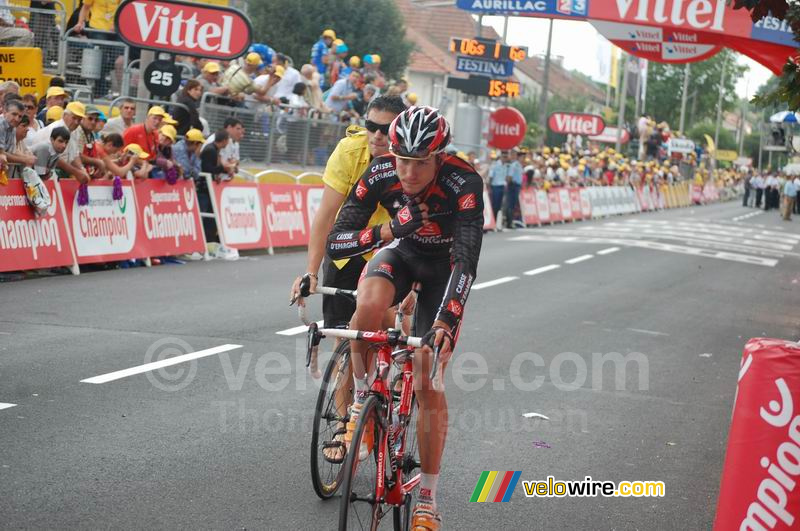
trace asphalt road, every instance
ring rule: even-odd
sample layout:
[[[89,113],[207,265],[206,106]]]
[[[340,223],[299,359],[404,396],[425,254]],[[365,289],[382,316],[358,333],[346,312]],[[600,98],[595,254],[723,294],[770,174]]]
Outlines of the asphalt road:
[[[438,491],[448,529],[512,528],[541,529],[703,529],[712,523],[742,347],[750,337],[799,338],[797,305],[800,221],[781,222],[775,212],[761,213],[732,203],[487,235],[454,366],[446,380],[451,426]],[[276,334],[298,325],[296,313],[286,305],[290,280],[303,269],[304,253],[250,256],[235,262],[202,262],[29,280],[0,285],[0,404],[0,467],[0,528],[332,529],[336,523],[339,501],[321,502],[312,491],[308,469],[309,426],[316,393],[314,381],[304,373],[299,345],[305,336]],[[468,503],[482,470],[522,470],[522,479],[662,480],[666,486],[665,498],[527,499],[519,484],[510,503]],[[170,356],[223,346],[222,351],[167,368],[96,383],[82,381]],[[613,364],[613,352],[627,357],[628,363]],[[523,417],[525,413],[541,413],[551,420]]]

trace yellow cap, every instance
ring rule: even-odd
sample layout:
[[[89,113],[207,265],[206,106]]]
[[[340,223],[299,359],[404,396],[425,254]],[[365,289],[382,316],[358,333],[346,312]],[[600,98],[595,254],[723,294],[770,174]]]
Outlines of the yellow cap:
[[[261,56],[257,53],[255,52],[251,52],[247,54],[245,61],[248,65],[261,65],[262,61],[262,60]]]
[[[160,128],[160,133],[164,136],[175,142],[177,136],[177,132],[175,128],[171,125],[165,125]]]
[[[155,115],[160,116],[165,118],[165,117],[169,116],[166,112],[163,107],[157,105],[150,108],[147,114],[148,116]]]
[[[274,70],[274,74],[281,78],[283,77],[285,72],[285,68],[281,65],[276,65]]]
[[[359,68],[361,65],[361,59],[357,56],[353,55],[349,60],[349,63],[350,67],[355,68]]]
[[[550,154],[551,150],[549,147],[545,146],[544,148],[543,146],[542,153],[545,154]]]
[[[334,48],[342,44],[344,44],[344,41],[341,39],[335,38],[333,42],[332,43],[332,47]]]
[[[66,96],[67,94],[63,88],[59,86],[52,86],[47,89],[46,94],[46,98],[60,96]]]
[[[414,105],[417,103],[418,99],[417,95],[414,93],[411,92],[407,93],[406,98],[408,100],[409,104]]]
[[[372,59],[374,64],[380,64],[381,62],[381,56],[377,54],[372,54]]]
[[[138,144],[133,143],[126,146],[125,150],[136,155],[141,159],[144,160],[148,159],[151,156],[141,148]]]
[[[172,126],[177,125],[178,123],[170,114],[166,114],[164,117],[163,122],[164,124]]]
[[[336,34],[334,30],[332,29],[327,29],[322,32],[322,37],[327,37],[332,39],[336,39]]]
[[[68,111],[72,114],[80,118],[84,118],[86,115],[86,110],[84,104],[80,102],[76,101],[69,103],[66,107],[66,111]]]
[[[46,114],[46,121],[56,121],[61,119],[63,114],[64,109],[59,106],[53,106],[48,108]]]
[[[190,142],[202,142],[206,141],[201,131],[197,129],[193,128],[188,130],[185,136],[186,140]]]
[[[214,74],[215,73],[219,73],[221,70],[219,63],[212,61],[205,64],[202,70],[203,72],[208,73]]]

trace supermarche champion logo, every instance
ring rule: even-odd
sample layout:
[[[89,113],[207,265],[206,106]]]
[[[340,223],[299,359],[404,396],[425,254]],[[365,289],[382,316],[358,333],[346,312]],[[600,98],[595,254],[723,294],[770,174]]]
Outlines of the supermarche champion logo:
[[[19,219],[0,219],[0,250],[30,249],[33,259],[38,261],[40,249],[52,247],[61,253],[62,245],[57,221],[54,217],[57,210],[57,195],[51,190],[51,204],[47,210],[47,216],[39,218]],[[28,204],[25,195],[0,195],[0,207],[6,210],[11,207],[22,207],[28,212]]]
[[[83,206],[78,205],[78,195],[75,196],[73,209],[72,222],[76,248],[79,256],[91,256],[127,253],[133,249],[136,237],[136,227],[137,219],[132,187],[123,187],[123,196],[121,200],[114,200],[112,196],[112,187],[89,186],[89,201],[87,205]]]
[[[220,215],[224,231],[226,242],[230,244],[242,244],[259,242],[262,238],[263,222],[257,188],[237,187],[232,187],[223,188],[220,203]]]
[[[271,233],[287,232],[290,239],[294,239],[294,234],[299,233],[305,235],[306,231],[303,207],[304,198],[302,191],[297,190],[290,192],[270,192],[270,202],[266,207],[267,224]]]
[[[172,239],[176,248],[180,248],[181,238],[188,238],[194,241],[198,238],[194,216],[191,210],[187,211],[183,209],[183,204],[188,202],[184,193],[184,203],[181,202],[181,195],[176,189],[168,192],[150,191],[150,203],[143,210],[143,224],[146,236],[149,240],[164,239]]]

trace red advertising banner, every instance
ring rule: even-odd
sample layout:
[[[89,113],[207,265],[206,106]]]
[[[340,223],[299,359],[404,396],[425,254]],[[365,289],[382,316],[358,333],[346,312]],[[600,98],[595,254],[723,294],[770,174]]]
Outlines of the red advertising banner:
[[[232,8],[217,6],[206,6],[195,3],[176,0],[126,0],[116,9],[115,22],[115,29],[120,38],[130,46],[185,55],[191,55],[222,60],[231,60],[244,54],[250,45],[252,32],[251,24],[246,15]]]
[[[549,204],[549,217],[551,223],[559,222],[563,221],[558,191],[556,190],[552,190],[547,193]]]
[[[537,190],[536,193],[537,213],[539,218],[540,223],[547,223],[551,222],[550,209],[550,205],[548,195],[544,190]]]
[[[571,206],[572,217],[576,220],[580,220],[584,218],[582,210],[582,206],[581,202],[580,191],[577,187],[569,189],[569,194]]]
[[[592,215],[592,207],[589,190],[585,188],[581,188],[579,191],[581,207],[582,217],[585,219],[591,219]]]
[[[259,189],[264,209],[264,216],[272,247],[306,246],[309,241],[311,224],[321,201],[323,188],[319,186],[292,184],[260,184]]]
[[[77,205],[79,182],[72,180],[58,182],[62,190],[67,216],[67,222],[73,237],[78,263],[94,263],[150,257],[146,243],[139,236],[141,229],[141,219],[137,214],[135,194],[131,181],[122,181],[123,198],[115,201],[112,196],[112,181],[95,181],[88,186],[89,204],[82,206]]]
[[[174,186],[162,179],[135,182],[135,191],[138,215],[141,220],[142,231],[140,237],[148,250],[149,256],[175,255],[196,252],[205,253],[205,240],[193,181],[178,181]]]
[[[565,188],[557,188],[558,201],[560,205],[561,217],[563,221],[573,221],[572,207],[571,205],[569,189]]]
[[[22,180],[10,180],[6,186],[0,186],[0,271],[9,271],[66,266],[74,264],[69,235],[66,228],[63,206],[55,190],[55,184],[52,180],[44,182],[51,198],[51,205],[46,215],[38,219],[34,216],[33,209],[28,205]]]
[[[696,204],[700,204],[704,202],[703,189],[702,185],[692,184],[691,187],[691,201]]]
[[[529,187],[527,188],[523,188],[520,192],[520,205],[523,222],[527,225],[538,225],[540,222],[537,210],[536,190]]]
[[[226,246],[237,249],[264,249],[271,247],[264,219],[259,187],[256,183],[243,183],[233,182],[217,183],[208,178],[210,188],[213,192],[212,196],[214,209],[221,241]]]
[[[552,132],[563,134],[576,134],[588,136],[593,136],[601,134],[606,126],[602,116],[583,113],[555,112],[548,117],[548,126]]]
[[[714,526],[714,531],[769,529],[783,531],[797,529],[800,524],[800,490],[797,486],[797,479],[800,474],[800,414],[794,404],[800,404],[800,345],[795,342],[762,338],[750,339],[744,348],[728,441]]]

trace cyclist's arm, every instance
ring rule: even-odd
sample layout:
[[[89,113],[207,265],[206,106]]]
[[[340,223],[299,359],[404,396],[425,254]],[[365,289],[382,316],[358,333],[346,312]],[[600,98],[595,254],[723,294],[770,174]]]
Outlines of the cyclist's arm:
[[[474,173],[458,194],[458,200],[452,252],[453,266],[444,296],[436,317],[436,322],[445,323],[451,330],[456,330],[462,318],[465,304],[476,275],[477,266],[481,248],[483,233],[483,206],[482,182],[479,176]]]
[[[320,206],[314,218],[311,229],[308,250],[307,266],[306,271],[313,274],[317,274],[325,254],[327,238],[333,227],[336,219],[336,215],[338,211],[345,199],[345,195],[340,193],[329,186],[325,185]]]

